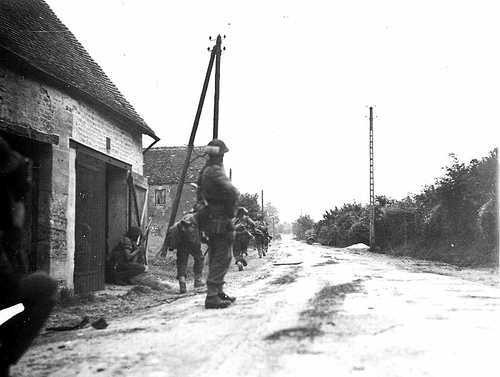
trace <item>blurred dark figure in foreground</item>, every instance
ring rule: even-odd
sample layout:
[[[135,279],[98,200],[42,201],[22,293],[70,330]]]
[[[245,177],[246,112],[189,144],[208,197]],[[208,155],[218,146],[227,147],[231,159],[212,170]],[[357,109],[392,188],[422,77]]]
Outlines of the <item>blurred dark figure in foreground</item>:
[[[0,376],[8,376],[10,366],[16,363],[28,348],[41,329],[55,304],[55,297],[57,289],[56,282],[44,273],[40,272],[28,274],[28,259],[21,247],[23,234],[23,227],[25,211],[24,202],[25,195],[31,188],[31,178],[28,160],[12,149],[5,140],[0,137],[0,311],[21,303],[25,310],[0,324]]]
[[[186,283],[187,267],[189,255],[193,256],[194,262],[193,266],[194,280],[194,288],[204,287],[205,283],[202,280],[202,276],[204,261],[204,257],[201,248],[201,242],[200,231],[196,214],[189,213],[171,227],[168,230],[165,242],[162,248],[162,255],[166,255],[167,249],[171,250],[176,249],[177,251],[176,257],[177,273],[177,278],[179,282],[179,289],[180,293],[186,293],[187,289]]]
[[[224,142],[214,138],[207,146],[207,151],[209,158],[199,176],[197,198],[201,205],[198,211],[200,228],[208,235],[209,270],[207,280],[207,296],[205,302],[205,308],[210,309],[226,308],[234,302],[235,298],[227,295],[223,290],[224,278],[230,266],[232,257],[232,249],[234,238],[234,226],[232,221],[235,215],[236,205],[239,193],[225,174],[223,163],[224,154],[229,151]]]

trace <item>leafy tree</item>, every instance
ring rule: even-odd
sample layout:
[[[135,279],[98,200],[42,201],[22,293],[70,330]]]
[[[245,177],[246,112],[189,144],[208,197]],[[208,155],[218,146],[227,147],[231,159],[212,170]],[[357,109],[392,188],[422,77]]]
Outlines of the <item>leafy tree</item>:
[[[311,217],[308,215],[303,215],[298,218],[292,225],[292,230],[297,239],[301,240],[305,238],[305,234],[307,230],[313,229],[315,224]]]
[[[291,224],[287,222],[282,222],[284,223],[279,223],[278,228],[278,233],[285,234],[293,233],[292,232],[292,224]]]
[[[450,154],[451,163],[444,168],[444,174],[416,195],[410,195],[398,201],[380,194],[375,200],[375,222],[376,244],[386,251],[468,265],[475,264],[498,264],[498,241],[499,235],[497,190],[498,178],[498,151],[496,147],[485,158],[475,159],[467,163],[460,162],[454,154]],[[357,203],[350,203],[325,211],[322,219],[315,225],[318,241],[327,245],[342,246],[360,242],[367,243],[369,231],[369,206],[364,206]]]
[[[255,193],[256,194],[245,193],[241,194],[239,198],[238,205],[241,206],[245,207],[248,211],[249,216],[254,220],[256,220],[261,213],[261,207],[259,204],[259,194]]]
[[[279,223],[279,214],[278,210],[275,206],[270,203],[272,202],[267,202],[265,205],[265,209],[264,211],[266,215],[267,221],[270,222],[272,217],[273,219],[274,217],[275,224]]]

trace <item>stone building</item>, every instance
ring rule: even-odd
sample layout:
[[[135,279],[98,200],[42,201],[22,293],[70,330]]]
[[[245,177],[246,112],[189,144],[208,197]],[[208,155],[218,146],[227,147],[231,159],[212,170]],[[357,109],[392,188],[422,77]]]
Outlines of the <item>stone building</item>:
[[[144,203],[147,183],[143,175],[143,156],[142,139],[144,134],[156,141],[157,137],[77,40],[42,0],[0,0],[0,135],[20,152],[31,159],[34,185],[32,191],[26,200],[27,210],[24,245],[28,252],[32,270],[44,270],[57,279],[60,285],[79,293],[102,289],[104,285],[104,265],[106,252],[116,244],[119,238],[131,225],[136,224]]]
[[[149,184],[148,203],[148,213],[151,218],[155,235],[160,236],[164,235],[167,227],[170,216],[172,204],[175,198],[178,184],[186,157],[186,147],[177,147],[158,147],[149,149],[144,155],[144,176],[146,176]],[[204,153],[205,147],[195,147],[192,152],[191,161],[188,169],[176,218],[178,219],[191,210],[196,200],[196,190],[192,184],[197,182],[199,173],[205,164],[206,158]]]

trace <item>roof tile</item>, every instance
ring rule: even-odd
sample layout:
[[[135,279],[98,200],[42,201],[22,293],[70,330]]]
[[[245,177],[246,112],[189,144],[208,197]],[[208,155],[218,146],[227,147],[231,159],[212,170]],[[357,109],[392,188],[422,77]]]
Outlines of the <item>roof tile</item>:
[[[18,57],[32,67],[61,81],[67,85],[98,101],[114,112],[119,114],[129,120],[145,134],[157,139],[154,132],[137,113],[99,66],[92,58],[74,36],[58,18],[46,3],[40,0],[0,0],[0,46]]]
[[[149,149],[144,155],[144,176],[148,177],[148,181],[150,185],[165,185],[178,183],[186,157],[187,146],[176,146],[174,147],[159,147]],[[205,164],[206,158],[204,152],[206,147],[194,147],[191,157],[191,162],[186,175],[185,183],[196,183],[198,178],[199,173]]]

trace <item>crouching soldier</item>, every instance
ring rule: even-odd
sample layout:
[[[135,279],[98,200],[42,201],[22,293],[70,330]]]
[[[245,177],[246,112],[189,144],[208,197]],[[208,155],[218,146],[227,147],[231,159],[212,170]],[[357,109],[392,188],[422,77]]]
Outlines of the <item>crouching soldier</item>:
[[[141,229],[138,227],[131,227],[126,235],[132,242],[132,246],[135,257],[133,258],[132,262],[141,264],[146,266],[146,251],[145,242],[146,240]]]
[[[177,267],[177,278],[179,282],[179,287],[180,293],[186,293],[187,289],[186,282],[186,274],[189,254],[193,257],[194,261],[193,269],[194,277],[194,287],[197,288],[206,286],[202,280],[202,274],[204,262],[204,258],[201,249],[200,232],[198,224],[197,215],[190,213],[185,216],[168,230],[162,250],[162,255],[165,255],[167,249],[171,250],[176,249],[177,251],[176,263]]]
[[[39,332],[55,304],[55,298],[57,286],[55,281],[42,272],[27,274],[28,268],[27,257],[21,247],[25,212],[24,197],[31,188],[29,165],[26,159],[16,152],[0,137],[0,315],[0,360],[0,376],[8,376],[10,367],[17,362],[30,345]],[[5,310],[21,303],[25,309],[15,316],[7,315]]]
[[[225,308],[235,301],[234,297],[228,296],[223,290],[224,278],[229,268],[232,258],[231,254],[234,238],[234,226],[232,220],[235,214],[236,204],[239,194],[238,190],[234,187],[224,171],[223,162],[224,153],[229,152],[226,146],[221,140],[215,139],[207,145],[208,160],[201,172],[198,181],[198,201],[204,204],[203,208],[198,211],[201,230],[207,234],[208,238],[209,268],[207,282],[207,296],[204,304],[207,309],[216,308]]]
[[[109,283],[120,284],[132,284],[130,279],[143,273],[147,270],[143,263],[139,263],[143,258],[144,253],[142,248],[133,243],[131,238],[125,235],[119,242],[117,246],[114,247],[107,262],[107,280]],[[130,235],[130,232],[126,235]]]

